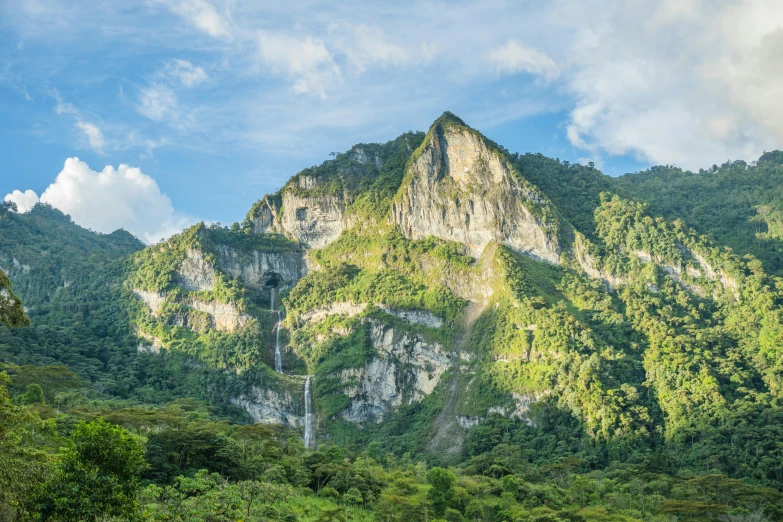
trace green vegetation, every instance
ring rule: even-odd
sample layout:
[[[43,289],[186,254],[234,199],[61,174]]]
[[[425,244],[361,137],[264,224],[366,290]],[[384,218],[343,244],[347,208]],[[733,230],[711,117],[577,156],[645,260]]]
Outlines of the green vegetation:
[[[30,325],[29,320],[24,311],[21,301],[13,292],[10,281],[4,272],[0,269],[0,323],[10,328]]]
[[[293,178],[284,189],[300,196],[340,198],[353,226],[325,248],[309,252],[310,271],[293,289],[281,288],[285,376],[271,370],[277,314],[269,311],[269,290],[248,288],[219,266],[227,248],[239,264],[260,253],[300,254],[301,245],[275,234],[253,234],[253,222],[267,203],[279,211],[284,191],[255,204],[243,226],[197,225],[161,244],[146,248],[124,231],[102,236],[80,228],[59,212],[41,204],[25,216],[0,207],[0,279],[0,520],[241,520],[654,521],[767,521],[783,519],[783,283],[778,245],[782,236],[781,152],[767,153],[754,164],[733,162],[694,174],[665,166],[615,180],[592,168],[532,155],[515,155],[488,141],[525,185],[542,193],[541,204],[530,212],[559,229],[563,251],[560,266],[537,261],[501,245],[491,245],[480,259],[470,258],[464,245],[436,239],[407,240],[387,217],[412,162],[437,132],[454,127],[481,136],[448,112],[426,133],[409,133],[383,145],[361,145]],[[319,450],[304,449],[301,439],[304,374],[313,376]],[[378,422],[349,423],[345,412],[380,401],[399,404]],[[575,240],[590,253],[591,278],[568,246]],[[253,424],[249,412],[287,420],[288,426]],[[377,358],[396,371],[372,376],[367,369]],[[431,450],[439,430],[447,432],[444,453]],[[442,357],[437,374],[428,349]],[[425,319],[423,324],[403,318],[412,312]]]
[[[673,515],[685,520],[721,520],[730,515],[739,520],[777,520],[783,513],[779,491],[717,473],[697,474],[678,471],[678,462],[662,451],[638,453],[602,467],[603,449],[580,438],[578,425],[549,405],[536,414],[538,427],[496,416],[471,432],[460,466],[444,468],[385,451],[376,443],[354,448],[326,444],[316,451],[305,451],[295,433],[274,426],[229,424],[214,417],[205,406],[190,402],[159,409],[133,407],[108,410],[60,410],[15,406],[0,386],[0,445],[12,438],[16,442],[2,447],[0,477],[14,476],[1,487],[3,519],[86,520],[224,520],[432,520],[441,515],[446,520],[494,521],[498,520],[669,521]]]

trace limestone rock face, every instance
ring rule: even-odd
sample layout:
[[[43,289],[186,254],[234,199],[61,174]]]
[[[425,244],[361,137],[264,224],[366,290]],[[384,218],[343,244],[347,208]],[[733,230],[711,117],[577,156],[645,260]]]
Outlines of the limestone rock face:
[[[178,284],[187,290],[198,291],[208,291],[213,289],[216,281],[216,277],[214,268],[206,259],[200,250],[190,248],[186,252],[186,257],[181,263],[178,272]]]
[[[160,308],[166,301],[165,295],[160,293],[144,291],[144,290],[135,289],[133,291],[136,296],[140,299],[149,307],[152,314],[154,316],[158,315]]]
[[[401,197],[393,204],[391,221],[400,225],[403,234],[408,238],[417,239],[433,236],[465,244],[474,257],[479,257],[488,243],[495,241],[535,258],[555,263],[559,262],[560,249],[555,228],[546,224],[541,209],[548,204],[532,187],[516,175],[508,161],[475,132],[459,125],[436,125],[431,131],[431,140],[409,168],[410,184],[402,189]]]
[[[206,301],[190,298],[176,304],[207,314],[209,318],[208,324],[194,324],[193,318],[180,314],[176,314],[168,318],[167,323],[186,328],[202,333],[208,328],[213,328],[218,331],[227,332],[232,332],[247,325],[251,321],[252,317],[239,311],[234,304],[215,301]],[[168,302],[165,294],[151,292],[135,289],[133,293],[148,306],[153,316],[159,316],[162,306]]]
[[[321,248],[337,239],[347,226],[344,220],[345,204],[339,196],[325,195],[299,195],[287,190],[283,196],[283,204],[277,225],[282,233],[311,248]]]
[[[231,402],[247,411],[256,423],[273,424],[278,424],[297,428],[304,427],[304,417],[298,413],[302,407],[286,390],[278,391],[266,388],[253,387],[251,393],[237,398],[232,398]]]
[[[285,189],[282,198],[282,205],[278,206],[271,198],[265,197],[256,209],[253,218],[253,229],[255,233],[279,233],[300,243],[309,248],[322,248],[338,238],[344,229],[348,228],[345,218],[346,204],[340,196],[323,194],[312,191],[318,184],[313,177],[299,175],[299,190]]]
[[[216,301],[209,301],[191,300],[186,304],[191,308],[206,313],[212,318],[212,324],[215,330],[223,332],[233,332],[247,325],[253,318],[239,311],[233,304]]]
[[[383,166],[383,161],[377,154],[367,150],[365,147],[358,145],[353,147],[349,153],[351,158],[358,163],[372,165],[379,169]]]
[[[252,219],[254,233],[259,234],[265,233],[273,231],[275,220],[277,213],[277,206],[269,196],[265,196],[261,201],[258,207],[256,208],[255,213]]]
[[[367,308],[367,303],[339,302],[335,302],[325,306],[320,307],[302,314],[299,318],[303,323],[318,322],[332,315],[339,315],[345,317],[352,317],[361,313]]]
[[[363,368],[342,370],[341,378],[346,384],[345,393],[351,400],[351,406],[341,414],[344,419],[357,423],[381,421],[384,415],[400,405],[419,402],[433,391],[443,373],[450,367],[452,357],[438,344],[427,343],[417,336],[406,333],[400,333],[376,320],[368,319],[371,327],[371,341],[377,352],[377,356],[368,361]]]
[[[247,287],[259,290],[263,289],[272,274],[282,277],[282,282],[291,289],[307,272],[307,266],[304,260],[304,250],[281,252],[269,252],[253,251],[249,253],[238,251],[224,245],[217,245],[216,249],[218,253],[218,263],[222,271],[239,280]]]
[[[441,328],[443,324],[443,320],[427,310],[411,310],[395,309],[379,304],[377,307],[387,313],[402,319],[412,324],[417,324],[433,328]]]

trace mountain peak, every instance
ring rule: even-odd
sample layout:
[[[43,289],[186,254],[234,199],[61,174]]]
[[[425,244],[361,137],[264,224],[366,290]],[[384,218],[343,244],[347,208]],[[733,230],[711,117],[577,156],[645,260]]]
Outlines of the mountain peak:
[[[451,112],[446,110],[440,117],[436,119],[430,127],[430,131],[431,130],[439,126],[452,125],[457,125],[468,128],[470,127],[460,118]]]

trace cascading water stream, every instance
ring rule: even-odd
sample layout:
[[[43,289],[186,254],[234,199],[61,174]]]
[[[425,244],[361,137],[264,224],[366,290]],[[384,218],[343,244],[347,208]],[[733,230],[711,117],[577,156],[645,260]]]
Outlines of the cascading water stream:
[[[282,323],[281,311],[277,310],[277,317],[275,347],[275,371],[278,373],[282,373],[282,361],[280,341],[280,331]],[[275,311],[275,288],[272,286],[270,294],[270,311]]]
[[[276,331],[275,360],[275,371],[282,374],[282,358],[281,354],[280,333],[282,322],[281,311],[277,310],[277,315],[278,319]]]
[[[304,441],[304,447],[310,449],[314,447],[313,430],[313,417],[311,405],[311,376],[308,376],[305,383],[305,394],[304,398],[305,404],[305,418]]]

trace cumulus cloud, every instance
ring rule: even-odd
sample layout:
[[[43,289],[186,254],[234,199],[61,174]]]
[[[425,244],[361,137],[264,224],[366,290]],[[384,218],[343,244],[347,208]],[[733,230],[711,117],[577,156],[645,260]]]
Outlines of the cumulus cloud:
[[[526,46],[514,40],[509,40],[506,44],[492,49],[488,54],[489,61],[494,65],[498,72],[511,74],[526,73],[538,76],[548,81],[554,79],[559,73],[559,68],[555,61],[545,53],[537,49]]]
[[[14,190],[13,192],[6,195],[3,201],[11,202],[15,204],[18,212],[23,213],[29,212],[39,201],[37,194],[32,190],[27,190],[23,192],[19,190]]]
[[[94,124],[82,121],[76,121],[75,126],[85,134],[91,147],[96,153],[101,154],[104,152],[105,140],[102,131]]]
[[[176,59],[166,64],[165,70],[168,75],[177,80],[185,87],[193,87],[202,83],[208,79],[208,75],[201,67],[195,66],[189,61],[180,59]]]
[[[304,39],[299,39],[282,34],[276,34],[262,31],[259,36],[259,56],[263,64],[273,72],[287,74],[294,82],[292,88],[295,93],[302,94],[307,93],[326,98],[326,87],[341,80],[341,72],[332,54],[321,41],[316,40],[309,36]]]
[[[86,163],[76,158],[69,158],[55,180],[41,195],[40,202],[49,204],[67,214],[79,225],[103,233],[108,233],[121,228],[126,230],[148,243],[154,243],[184,229],[189,224],[195,221],[175,212],[169,197],[161,192],[155,180],[138,169],[123,164],[116,168],[107,165],[101,172],[92,171]],[[23,192],[16,190],[4,198],[16,203],[20,212],[27,212],[39,200],[31,189]]]

